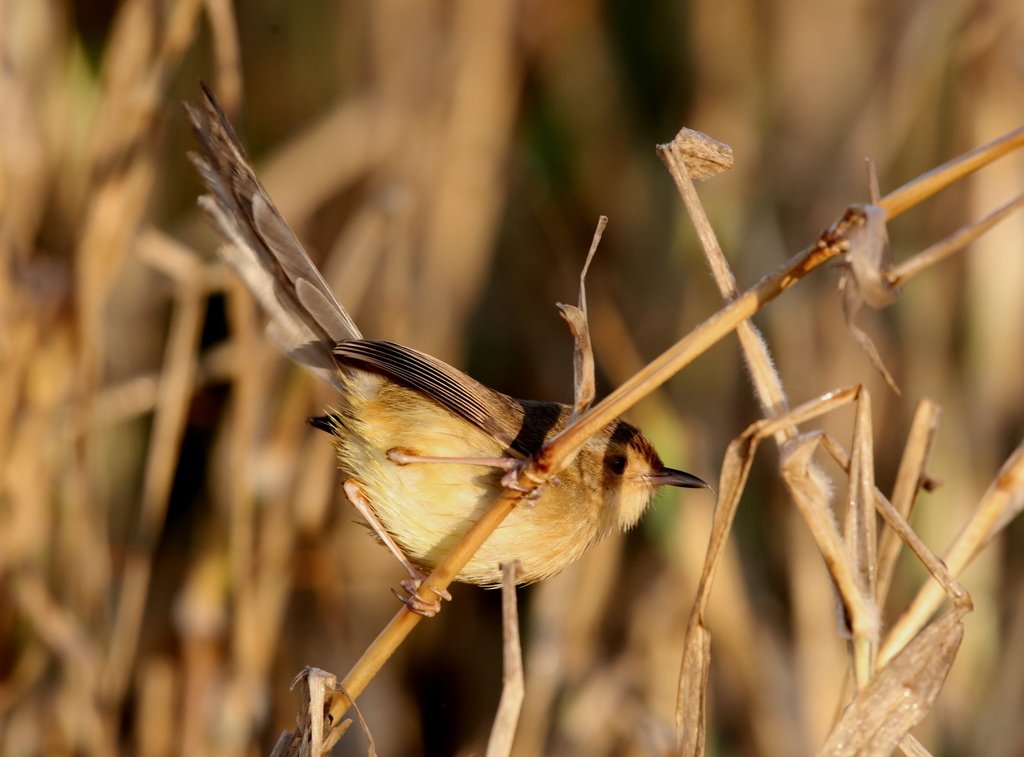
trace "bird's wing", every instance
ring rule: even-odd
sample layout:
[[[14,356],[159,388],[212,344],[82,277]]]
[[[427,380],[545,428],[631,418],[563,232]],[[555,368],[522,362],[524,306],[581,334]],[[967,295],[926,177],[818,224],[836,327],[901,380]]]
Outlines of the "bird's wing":
[[[455,368],[433,357],[404,346],[381,340],[348,340],[335,345],[334,356],[339,362],[371,369],[424,394],[483,431],[516,453],[528,456],[538,449],[549,431],[563,423],[569,408],[559,404],[517,400],[487,387]]]

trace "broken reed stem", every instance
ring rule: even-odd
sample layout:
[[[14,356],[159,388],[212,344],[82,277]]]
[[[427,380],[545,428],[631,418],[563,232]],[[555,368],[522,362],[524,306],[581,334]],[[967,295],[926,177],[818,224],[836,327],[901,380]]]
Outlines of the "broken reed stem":
[[[844,230],[859,218],[860,211],[852,208],[820,236],[817,243],[796,254],[776,273],[770,274],[702,323],[548,442],[520,472],[518,481],[525,486],[542,485],[566,466],[590,436],[659,387],[686,365],[730,333],[741,323],[812,271],[840,254]],[[1024,127],[981,147],[964,154],[906,184],[882,198],[878,204],[886,213],[887,221],[1011,150],[1024,145]],[[422,618],[403,606],[355,664],[342,683],[347,694],[333,699],[328,715],[331,722],[338,723],[348,708],[349,697],[357,698],[390,656]],[[423,583],[421,589],[434,591],[446,588],[477,550],[511,511],[523,494],[507,489],[495,503],[470,529]]]
[[[689,155],[682,152],[682,147],[675,142],[658,147],[658,153],[667,166],[694,225],[722,297],[727,301],[735,299],[739,293],[735,277],[725,257],[711,223],[699,198],[687,160]],[[763,415],[774,418],[788,410],[788,403],[781,379],[774,367],[767,345],[760,333],[751,321],[745,320],[738,324],[736,329],[744,359],[750,371],[751,378]],[[781,444],[796,433],[793,428],[783,428],[778,432],[777,441]]]

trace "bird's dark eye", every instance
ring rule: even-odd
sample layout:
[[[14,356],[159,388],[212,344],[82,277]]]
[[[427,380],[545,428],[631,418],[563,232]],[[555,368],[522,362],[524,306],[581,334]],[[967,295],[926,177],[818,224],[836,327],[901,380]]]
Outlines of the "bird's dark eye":
[[[625,456],[619,455],[608,458],[608,466],[615,475],[622,475],[626,469],[627,461]]]

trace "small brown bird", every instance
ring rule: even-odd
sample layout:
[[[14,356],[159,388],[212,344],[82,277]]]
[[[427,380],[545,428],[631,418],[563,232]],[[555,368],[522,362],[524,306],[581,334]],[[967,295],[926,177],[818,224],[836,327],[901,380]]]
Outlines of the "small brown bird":
[[[333,435],[347,497],[409,572],[404,601],[421,614],[434,615],[438,603],[425,600],[417,593],[423,570],[433,568],[502,492],[503,474],[535,453],[567,423],[572,408],[559,403],[512,399],[435,358],[389,341],[366,340],[339,303],[260,183],[227,119],[211,93],[204,86],[204,101],[197,107],[185,105],[203,153],[189,155],[211,192],[199,201],[228,243],[220,253],[250,288],[270,317],[269,333],[284,352],[337,389],[340,399],[337,409],[309,422]],[[652,445],[636,427],[618,419],[591,437],[572,463],[539,491],[529,505],[515,508],[455,579],[491,587],[501,582],[500,562],[519,560],[519,583],[535,582],[561,572],[591,545],[615,529],[628,529],[636,523],[660,486],[708,487],[692,474],[665,467]]]

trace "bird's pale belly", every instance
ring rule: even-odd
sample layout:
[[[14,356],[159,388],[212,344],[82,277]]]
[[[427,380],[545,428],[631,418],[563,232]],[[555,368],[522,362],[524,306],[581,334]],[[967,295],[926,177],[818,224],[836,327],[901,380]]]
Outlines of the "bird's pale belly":
[[[397,449],[425,457],[494,458],[506,453],[497,442],[471,425],[457,420],[441,407],[416,395],[402,404],[401,419],[375,402],[373,409],[351,407],[336,438],[342,474],[358,483],[380,521],[412,561],[429,571],[441,560],[484,512],[494,504],[503,491],[501,468],[445,462],[418,462],[400,465],[387,458],[388,450]],[[517,506],[455,578],[459,581],[485,585],[500,584],[502,561],[518,560],[520,564],[519,583],[532,583],[559,572],[578,557],[599,535],[599,513],[579,513],[586,504],[560,481],[548,483],[538,499]],[[376,420],[372,425],[359,420],[368,415]],[[389,409],[397,406],[389,397]]]

